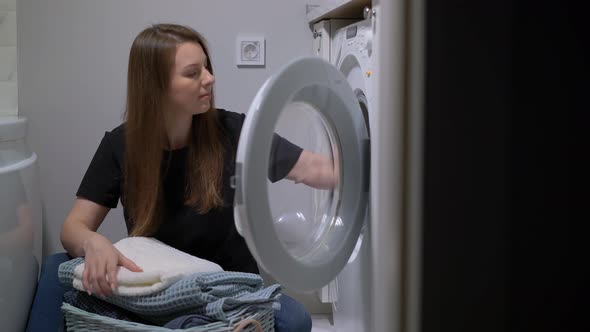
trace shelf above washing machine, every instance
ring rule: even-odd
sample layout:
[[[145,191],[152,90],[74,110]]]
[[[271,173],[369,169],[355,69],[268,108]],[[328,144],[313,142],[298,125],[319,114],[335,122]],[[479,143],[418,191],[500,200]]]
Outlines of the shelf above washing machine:
[[[306,16],[309,24],[313,24],[321,20],[327,19],[344,18],[363,19],[363,7],[371,7],[371,0],[311,0],[306,5]]]

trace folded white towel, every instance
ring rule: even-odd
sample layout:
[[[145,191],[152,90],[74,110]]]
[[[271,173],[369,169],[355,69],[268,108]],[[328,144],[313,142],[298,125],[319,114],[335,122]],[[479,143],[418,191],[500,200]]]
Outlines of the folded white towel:
[[[182,278],[191,274],[202,272],[219,272],[224,271],[218,264],[192,256],[167,245],[153,238],[139,237],[130,237],[113,244],[119,251],[141,268],[144,272],[133,272],[124,267],[118,266],[117,279],[118,286],[114,293],[123,296],[138,296],[152,294],[161,291]],[[73,282],[73,287],[81,291],[85,291],[81,280],[84,269],[84,262],[75,268],[75,276]]]

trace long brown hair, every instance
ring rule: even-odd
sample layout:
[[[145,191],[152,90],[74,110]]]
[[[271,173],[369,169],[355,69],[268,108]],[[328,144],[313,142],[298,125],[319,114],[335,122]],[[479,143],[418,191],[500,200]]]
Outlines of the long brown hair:
[[[132,226],[130,236],[149,236],[155,233],[162,221],[163,201],[163,178],[167,167],[163,167],[163,152],[165,148],[164,107],[170,84],[177,46],[182,43],[191,42],[199,44],[208,58],[207,70],[213,75],[209,53],[203,37],[191,28],[172,24],[156,24],[142,31],[135,39],[130,49],[128,71],[126,111],[126,134],[124,200]],[[185,203],[193,207],[200,213],[206,213],[212,209],[223,205],[221,190],[223,170],[224,153],[223,134],[214,105],[212,92],[211,107],[207,112],[193,116],[192,129],[187,160],[187,183],[185,191]]]

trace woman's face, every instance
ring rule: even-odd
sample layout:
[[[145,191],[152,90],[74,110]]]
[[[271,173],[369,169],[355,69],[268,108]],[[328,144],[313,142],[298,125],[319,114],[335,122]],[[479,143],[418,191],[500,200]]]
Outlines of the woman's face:
[[[206,68],[208,60],[202,48],[198,43],[187,42],[178,45],[176,51],[174,67],[173,67],[169,93],[171,110],[176,113],[181,113],[193,115],[203,113],[209,110],[211,106],[211,97],[212,87],[215,80],[213,76]]]

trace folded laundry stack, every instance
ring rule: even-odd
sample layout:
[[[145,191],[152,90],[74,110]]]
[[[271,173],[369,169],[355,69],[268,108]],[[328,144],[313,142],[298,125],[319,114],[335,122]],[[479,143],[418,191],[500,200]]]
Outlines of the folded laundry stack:
[[[219,272],[224,271],[219,265],[209,261],[195,257],[167,245],[153,238],[141,237],[130,237],[121,240],[114,245],[121,253],[142,268],[143,272],[132,272],[123,267],[118,266],[117,278],[118,286],[114,293],[122,296],[147,295],[156,293],[168,287],[173,283],[190,274],[201,272]],[[68,264],[67,273],[63,275],[69,279],[70,266],[74,266],[73,287],[78,290],[85,291],[81,280],[84,269],[84,260],[81,258]]]
[[[185,328],[209,324],[217,326],[220,324],[231,325],[243,318],[256,313],[273,311],[279,309],[280,285],[264,287],[262,278],[257,274],[223,271],[217,264],[188,255],[151,238],[134,237],[122,240],[114,245],[119,251],[142,268],[144,272],[132,272],[120,266],[117,276],[118,287],[111,296],[103,297],[87,294],[82,285],[81,278],[84,267],[84,258],[76,258],[59,265],[59,279],[63,284],[75,288],[64,295],[64,302],[90,313],[118,320],[162,326],[170,328]]]

